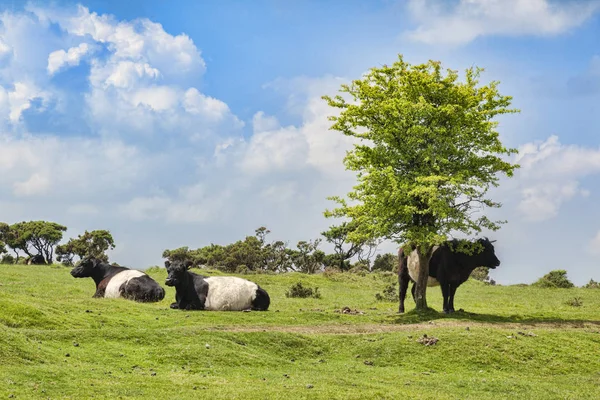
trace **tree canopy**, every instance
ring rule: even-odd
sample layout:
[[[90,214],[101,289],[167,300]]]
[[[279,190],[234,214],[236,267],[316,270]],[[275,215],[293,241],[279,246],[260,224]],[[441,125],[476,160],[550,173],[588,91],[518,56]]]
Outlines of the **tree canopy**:
[[[345,168],[357,172],[358,183],[344,198],[337,196],[329,198],[338,203],[338,207],[324,212],[327,217],[345,217],[355,222],[357,228],[348,234],[348,239],[354,242],[381,237],[418,248],[421,273],[417,282],[417,308],[427,308],[425,293],[429,260],[434,245],[442,243],[452,232],[475,233],[484,229],[497,230],[504,221],[492,221],[483,212],[486,207],[501,207],[488,197],[488,189],[498,185],[499,172],[510,177],[518,166],[502,159],[518,151],[503,146],[499,139],[496,116],[519,111],[510,108],[512,97],[500,95],[496,81],[484,86],[479,86],[480,68],[467,68],[463,82],[455,70],[443,70],[440,62],[432,61],[413,67],[400,56],[394,65],[371,69],[363,78],[341,86],[340,92],[347,96],[323,97],[330,106],[340,110],[339,115],[330,117],[333,129],[358,140],[344,160]]]
[[[108,263],[108,257],[105,252],[109,249],[114,249],[115,245],[111,233],[107,230],[94,230],[90,232],[86,230],[83,235],[78,235],[78,237],[70,239],[67,243],[56,247],[57,260],[67,265],[72,265],[75,255],[81,259],[87,256],[98,258]]]
[[[62,239],[63,233],[68,229],[64,226],[54,222],[44,221],[22,221],[9,226],[3,223],[0,227],[0,233],[2,236],[2,241],[15,252],[18,261],[20,251],[24,252],[27,256],[32,257],[36,255],[43,256],[46,263],[52,263],[54,248],[58,242]]]

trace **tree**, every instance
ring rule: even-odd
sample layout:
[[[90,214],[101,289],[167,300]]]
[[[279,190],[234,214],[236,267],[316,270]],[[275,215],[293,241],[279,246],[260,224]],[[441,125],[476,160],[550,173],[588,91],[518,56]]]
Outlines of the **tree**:
[[[62,240],[63,232],[67,230],[66,227],[57,223],[45,221],[24,221],[9,226],[8,230],[5,234],[5,243],[16,253],[18,262],[19,251],[23,251],[27,256],[32,257],[35,255],[41,255],[46,263],[52,263],[54,248],[59,241]],[[35,254],[31,253],[34,251],[38,252]]]
[[[321,240],[317,238],[316,240],[302,241],[298,241],[297,246],[298,250],[294,250],[291,256],[295,267],[298,271],[310,274],[315,273],[323,264],[325,257],[325,253],[317,248]]]
[[[0,223],[0,255],[7,253],[6,247],[6,243],[4,242],[5,238],[5,234],[7,233],[9,229],[9,225],[5,223],[1,222]]]
[[[340,91],[350,97],[348,101],[340,95],[323,97],[331,107],[341,110],[338,116],[331,116],[332,129],[356,139],[353,150],[349,151],[344,160],[345,168],[356,172],[358,183],[346,197],[329,197],[339,204],[337,208],[325,212],[326,217],[345,217],[357,223],[357,228],[347,236],[350,241],[358,241],[382,237],[402,244],[406,252],[415,247],[419,254],[420,272],[416,285],[416,309],[427,309],[426,294],[429,262],[434,246],[444,242],[453,231],[468,234],[486,229],[497,230],[504,221],[492,221],[482,213],[486,207],[501,207],[486,196],[490,187],[498,185],[499,172],[510,177],[518,166],[500,158],[517,153],[516,149],[506,149],[498,138],[496,116],[519,111],[509,108],[512,97],[499,95],[497,81],[481,87],[478,81],[482,68],[467,68],[464,81],[459,81],[457,71],[447,70],[444,74],[440,62],[430,61],[425,64],[411,66],[400,55],[393,65],[374,68],[361,79],[341,86]]]
[[[105,252],[109,249],[115,249],[114,239],[108,230],[94,230],[90,232],[86,230],[83,235],[79,235],[74,239],[70,239],[67,243],[56,247],[57,261],[61,262],[66,265],[73,265],[74,256],[78,256],[80,259],[86,257],[94,257],[108,263],[108,256]]]
[[[331,226],[328,231],[325,231],[321,233],[325,238],[327,242],[333,243],[335,253],[337,256],[338,266],[341,271],[346,270],[348,265],[350,264],[345,262],[360,253],[365,242],[364,240],[359,242],[350,242],[347,236],[356,229],[356,224],[353,220],[352,222],[344,222],[338,226]]]

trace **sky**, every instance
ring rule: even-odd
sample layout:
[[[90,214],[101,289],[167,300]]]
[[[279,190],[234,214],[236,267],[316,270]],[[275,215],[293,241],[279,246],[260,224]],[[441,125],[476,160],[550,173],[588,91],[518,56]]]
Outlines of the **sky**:
[[[111,260],[138,269],[162,264],[162,250],[184,246],[195,248],[215,243],[227,244],[253,234],[256,227],[267,226],[272,240],[286,240],[292,247],[300,240],[316,239],[334,220],[324,218],[323,211],[335,205],[326,197],[346,194],[357,180],[344,167],[341,160],[353,144],[338,132],[330,130],[327,117],[335,112],[320,98],[375,67],[392,63],[400,54],[412,65],[436,59],[445,67],[461,71],[474,65],[485,68],[481,82],[500,81],[500,94],[514,96],[513,105],[522,112],[501,117],[498,129],[503,144],[520,149],[512,160],[522,165],[512,179],[506,179],[490,194],[504,206],[488,215],[508,221],[499,232],[484,233],[496,241],[496,253],[503,264],[490,275],[501,284],[531,283],[552,269],[564,269],[577,286],[600,278],[600,23],[600,0],[415,0],[345,1],[275,0],[202,2],[182,0],[169,2],[155,0],[26,2],[0,0],[0,221],[49,220],[68,226],[65,240],[92,229],[110,229],[117,246],[110,254]],[[397,251],[394,243],[383,243],[378,252]]]

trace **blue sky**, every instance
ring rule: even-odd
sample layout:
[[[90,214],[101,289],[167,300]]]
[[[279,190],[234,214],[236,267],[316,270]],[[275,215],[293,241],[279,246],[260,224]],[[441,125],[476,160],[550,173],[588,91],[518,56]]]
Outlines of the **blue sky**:
[[[330,111],[319,96],[335,93],[340,84],[359,77],[369,68],[392,62],[400,52],[411,64],[440,59],[445,67],[461,70],[473,65],[486,68],[482,81],[499,80],[501,92],[512,96],[521,114],[502,117],[499,131],[506,145],[519,148],[520,171],[493,193],[505,206],[493,214],[510,222],[493,235],[502,265],[492,276],[501,283],[531,282],[551,269],[564,268],[578,285],[600,277],[600,221],[598,188],[600,169],[600,1],[509,0],[305,1],[176,1],[128,1],[38,2],[0,1],[0,220],[10,222],[44,218],[68,225],[68,238],[90,229],[110,229],[118,245],[111,256],[117,262],[139,268],[162,263],[160,255],[165,248],[228,243],[251,233],[262,224],[272,229],[272,239],[295,241],[315,238],[332,222],[322,216],[329,195],[344,195],[355,181],[340,163],[351,142],[328,129]],[[394,251],[394,244],[385,244],[380,251]]]

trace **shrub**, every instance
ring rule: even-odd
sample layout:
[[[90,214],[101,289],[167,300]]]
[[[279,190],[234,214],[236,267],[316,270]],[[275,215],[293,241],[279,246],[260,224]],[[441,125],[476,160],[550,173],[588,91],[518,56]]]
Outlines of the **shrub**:
[[[335,276],[336,275],[341,273],[341,271],[339,268],[333,267],[325,267],[324,271],[323,272],[323,276],[327,278],[331,278]]]
[[[572,299],[571,299],[566,302],[567,305],[574,307],[579,307],[583,305],[583,301],[580,297],[576,297]]]
[[[248,274],[249,272],[249,268],[245,265],[239,265],[238,267],[237,265],[235,272],[238,274]]]
[[[376,293],[375,297],[377,301],[383,301],[394,302],[398,301],[399,298],[397,284],[396,282],[393,283],[388,285],[384,288],[383,293]]]
[[[375,259],[373,265],[373,270],[388,271],[397,272],[398,266],[398,256],[390,253],[384,254],[378,254]]]
[[[597,282],[592,279],[590,279],[590,280],[587,284],[583,286],[583,288],[592,289],[600,289],[600,282]]]
[[[369,272],[368,266],[364,264],[360,263],[356,263],[348,272],[354,274],[356,274],[360,276],[366,276]]]
[[[0,260],[0,264],[14,264],[15,262],[15,258],[11,255],[7,254],[1,257],[3,258]]]
[[[567,272],[564,270],[553,270],[548,273],[541,278],[532,285],[543,288],[571,288],[575,286],[567,277]]]
[[[286,290],[285,296],[289,298],[306,298],[310,297],[315,298],[321,298],[321,295],[318,290],[318,287],[312,288],[308,286],[304,286],[301,282],[297,282],[297,283],[291,286],[287,292]]]
[[[470,276],[472,278],[476,280],[484,282],[488,280],[489,278],[489,268],[485,267],[476,267],[472,272]]]

